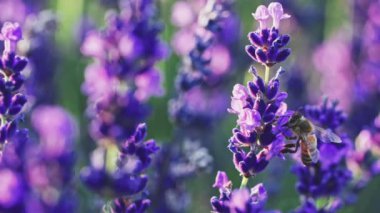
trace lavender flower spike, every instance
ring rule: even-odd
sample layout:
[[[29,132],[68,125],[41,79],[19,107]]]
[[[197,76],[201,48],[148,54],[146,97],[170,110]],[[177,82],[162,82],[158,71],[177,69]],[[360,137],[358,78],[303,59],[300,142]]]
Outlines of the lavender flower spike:
[[[249,33],[248,38],[251,44],[246,46],[246,51],[251,58],[261,64],[267,67],[271,67],[276,64],[285,61],[292,51],[288,48],[283,48],[288,44],[290,40],[290,35],[282,35],[279,30],[279,23],[281,19],[289,18],[290,16],[283,13],[282,7],[280,3],[274,2],[269,5],[268,10],[262,5],[257,9],[255,14],[253,14],[254,18],[260,23],[260,27],[255,31]],[[273,20],[273,27],[269,28],[268,24],[266,23],[267,19],[267,13],[271,15]]]
[[[15,55],[17,42],[22,38],[22,33],[20,27],[17,23],[12,23],[6,22],[1,31],[0,38],[5,42],[5,48],[0,63],[0,93],[1,97],[0,106],[1,121],[0,134],[0,144],[7,142],[17,130],[17,123],[20,117],[19,115],[27,100],[24,94],[20,93],[20,89],[22,86],[24,81],[21,72],[27,65],[27,61],[25,58]]]

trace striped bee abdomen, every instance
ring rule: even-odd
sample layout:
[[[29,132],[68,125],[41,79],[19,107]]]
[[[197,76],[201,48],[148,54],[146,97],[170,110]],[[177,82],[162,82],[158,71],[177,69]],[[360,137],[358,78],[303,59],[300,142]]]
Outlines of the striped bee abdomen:
[[[319,151],[317,148],[317,139],[315,135],[313,134],[311,134],[307,136],[305,141],[301,141],[301,159],[303,163],[307,166],[311,164],[311,163],[315,163],[318,162],[319,158]]]

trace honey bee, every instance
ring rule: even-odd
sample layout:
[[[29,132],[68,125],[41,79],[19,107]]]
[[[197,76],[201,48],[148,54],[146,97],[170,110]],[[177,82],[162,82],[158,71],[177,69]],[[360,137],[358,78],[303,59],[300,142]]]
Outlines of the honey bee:
[[[327,143],[331,142],[336,143],[340,143],[342,142],[341,138],[328,129],[326,130],[314,125],[311,121],[306,118],[299,112],[295,112],[287,123],[286,126],[290,128],[296,136],[289,139],[296,139],[296,143],[290,144],[286,144],[284,149],[281,151],[284,153],[296,153],[301,146],[301,159],[304,165],[308,166],[312,164],[318,162],[320,153],[317,147],[317,137],[323,142]]]

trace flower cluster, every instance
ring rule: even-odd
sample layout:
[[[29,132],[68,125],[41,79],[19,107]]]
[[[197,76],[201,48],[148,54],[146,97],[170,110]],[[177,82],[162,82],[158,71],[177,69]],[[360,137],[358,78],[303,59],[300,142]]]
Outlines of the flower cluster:
[[[22,117],[20,114],[27,100],[25,94],[21,93],[20,90],[24,83],[24,79],[21,73],[27,64],[27,59],[21,56],[17,56],[15,52],[17,43],[22,39],[22,33],[19,23],[14,23],[6,22],[1,30],[0,39],[4,41],[4,51],[0,63],[0,91],[1,95],[0,110],[1,117],[0,136],[0,144],[3,145],[4,143],[11,142],[10,139],[18,129],[17,124]]]
[[[378,44],[379,46],[380,24],[378,21],[378,14],[380,10],[380,4],[375,1],[359,2],[357,1],[355,9],[360,11],[359,15],[362,17],[360,18],[366,22],[364,23],[359,23],[363,29],[357,30],[355,31],[358,44],[356,44],[359,48],[355,49],[355,53],[360,54],[359,62],[360,62],[357,69],[360,70],[360,75],[357,76],[362,94],[366,96],[379,93],[379,87],[378,83],[380,79],[379,70],[379,66],[380,61],[378,57],[379,53]],[[367,36],[362,37],[363,33]]]
[[[57,29],[58,21],[56,15],[51,11],[46,10],[34,15],[29,15],[24,25],[25,43],[23,51],[29,60],[26,70],[29,74],[28,78],[29,80],[26,84],[27,91],[29,98],[29,105],[50,104],[54,103],[56,96],[56,90],[54,78],[57,71],[58,59],[58,51],[54,42],[54,34]],[[44,61],[40,59],[44,57]]]
[[[153,187],[155,192],[153,196],[157,200],[161,200],[155,208],[156,212],[183,212],[188,208],[192,200],[190,195],[185,186],[185,182],[190,179],[203,172],[210,170],[210,166],[213,160],[212,156],[209,153],[207,148],[201,146],[201,142],[187,139],[179,146],[164,146],[155,160],[155,167],[157,170],[158,182],[161,184],[155,184]]]
[[[192,47],[187,49],[186,50],[187,57],[183,60],[183,64],[177,77],[176,80],[177,87],[180,92],[185,92],[203,83],[209,76],[213,74],[213,71],[210,66],[211,60],[206,56],[206,52],[210,50],[211,46],[222,28],[221,23],[225,17],[228,17],[230,13],[231,1],[227,0],[218,1],[214,0],[208,0],[203,8],[202,8],[198,17],[198,23],[195,36],[195,41]]]
[[[174,4],[172,19],[174,25],[181,28],[174,37],[173,48],[183,59],[182,65],[176,78],[178,93],[176,98],[171,100],[169,104],[169,112],[172,119],[178,127],[176,137],[172,140],[177,144],[171,144],[164,148],[157,160],[157,168],[167,168],[156,171],[164,184],[156,187],[156,198],[164,196],[164,201],[157,206],[157,211],[181,212],[185,211],[191,202],[191,198],[185,187],[185,182],[197,174],[208,170],[213,160],[204,145],[210,145],[212,141],[210,130],[204,131],[203,127],[210,128],[225,111],[228,101],[226,94],[220,92],[226,81],[227,72],[231,65],[230,53],[227,46],[236,41],[236,37],[229,37],[225,34],[232,35],[229,31],[237,28],[232,23],[232,29],[225,28],[228,22],[237,17],[232,17],[232,0],[210,0],[202,2],[195,2],[179,1]],[[209,53],[221,53],[215,55],[211,58]],[[182,202],[173,201],[178,199]]]
[[[34,144],[27,149],[26,156],[24,163],[26,170],[24,174],[30,188],[30,192],[34,196],[28,196],[26,203],[28,211],[52,212],[57,211],[73,212],[79,203],[75,200],[75,194],[73,182],[75,161],[76,157],[74,150],[75,146],[74,142],[77,137],[78,131],[78,127],[73,117],[62,108],[57,106],[51,106],[43,105],[36,108],[33,112],[31,117],[33,126],[37,133],[39,141],[38,145]]]
[[[76,207],[75,194],[73,190],[72,179],[75,159],[74,152],[74,141],[77,131],[76,125],[72,117],[60,107],[52,106],[37,107],[32,116],[32,123],[37,133],[38,143],[28,138],[28,131],[24,129],[17,130],[12,139],[12,143],[7,143],[4,148],[0,165],[1,180],[0,185],[2,190],[0,194],[0,210],[6,212],[52,212],[57,211],[72,212]]]
[[[330,202],[334,203],[343,202],[342,197],[344,190],[349,184],[352,179],[352,174],[345,164],[345,159],[352,148],[351,141],[343,132],[339,134],[343,142],[338,144],[334,143],[323,143],[322,138],[318,138],[318,148],[320,152],[319,162],[306,167],[300,164],[293,166],[292,170],[298,178],[296,186],[298,192],[302,195],[307,197],[311,203],[318,198],[329,197],[333,198]],[[338,102],[329,102],[327,98],[325,98],[321,106],[305,106],[304,109],[306,117],[312,121],[316,125],[330,130],[336,132],[337,128],[341,126],[346,119],[346,115],[341,110],[337,108]],[[305,203],[302,205],[310,205]]]
[[[122,1],[119,14],[111,10],[106,16],[106,27],[100,32],[89,32],[85,39],[81,49],[84,55],[93,57],[94,63],[88,66],[85,72],[85,81],[82,88],[84,92],[88,97],[88,112],[91,119],[90,132],[92,138],[98,143],[98,148],[92,152],[91,165],[82,169],[81,178],[86,186],[102,195],[105,199],[109,198],[113,200],[106,203],[104,208],[109,208],[113,212],[143,212],[151,204],[143,192],[147,184],[148,179],[144,172],[150,164],[152,155],[159,150],[154,140],[144,141],[147,129],[144,122],[148,114],[148,108],[146,103],[151,96],[159,96],[163,94],[159,70],[155,67],[156,63],[167,55],[166,47],[159,37],[162,27],[161,23],[156,20],[156,13],[155,2],[151,0],[145,1]]]
[[[145,124],[140,124],[136,129],[133,135],[124,142],[120,144],[118,158],[116,164],[113,162],[107,161],[107,155],[112,155],[112,149],[105,149],[100,147],[92,153],[92,165],[83,169],[81,172],[81,179],[89,188],[102,194],[114,197],[128,196],[136,194],[140,192],[145,188],[148,179],[146,175],[142,174],[151,163],[151,155],[158,151],[158,149],[154,140],[150,140],[144,141],[147,129]],[[127,206],[124,208],[131,208],[131,206]]]
[[[163,94],[163,90],[161,87],[161,78],[158,70],[155,66],[156,62],[164,58],[167,53],[164,43],[159,39],[159,34],[162,29],[161,23],[155,20],[155,11],[154,2],[150,1],[128,1],[122,6],[120,15],[111,10],[106,16],[106,28],[99,32],[90,32],[85,39],[81,49],[84,55],[93,57],[94,63],[88,66],[85,72],[85,81],[82,88],[84,92],[89,98],[89,105],[88,112],[92,119],[91,132],[94,139],[108,137],[123,141],[132,135],[138,124],[144,121],[147,116],[146,107],[142,106],[151,96],[159,96]],[[123,118],[128,116],[128,120]]]
[[[246,51],[251,58],[256,61],[262,64],[270,67],[276,64],[284,61],[290,55],[291,51],[289,48],[283,48],[290,42],[290,37],[287,35],[283,35],[279,33],[279,25],[281,20],[284,19],[290,18],[290,15],[284,13],[281,3],[274,2],[269,4],[268,8],[262,5],[257,8],[256,12],[252,14],[255,19],[260,23],[260,27],[257,31],[247,34],[251,44],[246,46]],[[268,21],[272,18],[273,22],[272,28],[269,28]]]
[[[230,183],[225,173],[219,172],[214,186],[220,189],[220,198],[215,197],[211,198],[211,204],[215,212],[262,212],[262,205],[266,199],[266,192],[261,183],[251,189],[251,193],[245,188],[249,178],[263,171],[269,163],[270,159],[276,156],[283,158],[281,151],[285,144],[285,139],[283,126],[287,121],[288,115],[286,103],[284,101],[287,97],[287,93],[280,91],[280,84],[279,77],[284,71],[281,67],[274,77],[269,80],[270,68],[275,63],[267,63],[267,59],[261,62],[265,67],[265,78],[260,77],[253,65],[250,70],[254,80],[248,82],[246,86],[239,84],[235,85],[232,92],[231,102],[231,106],[228,111],[238,116],[237,123],[237,127],[233,129],[233,136],[230,138],[228,147],[233,154],[233,160],[235,167],[243,178],[240,190],[233,191]],[[290,16],[283,14],[282,5],[276,2],[270,4],[269,8],[273,21],[272,36],[279,39],[276,44],[282,41],[286,43],[291,39],[287,36],[280,36],[278,31],[280,19],[287,18]],[[254,16],[260,23],[260,29],[256,32],[249,33],[249,38],[260,39],[258,32],[262,31],[269,34],[266,23],[269,15],[263,19],[268,10],[265,6],[261,5]],[[285,60],[290,53],[290,49],[287,54],[281,61]],[[263,46],[263,50],[267,51],[267,46]],[[246,49],[256,48],[251,46]],[[281,117],[285,119],[277,119]],[[255,56],[254,60],[257,61]]]
[[[276,120],[276,116],[283,116],[286,112],[287,108],[284,102],[288,93],[279,91],[279,74],[284,70],[280,69],[277,75],[272,78],[266,86],[263,79],[254,72],[253,73],[255,80],[248,82],[247,86],[236,84],[233,90],[230,112],[238,115],[237,123],[239,128],[233,129],[233,135],[229,142],[229,149],[234,153],[234,163],[237,170],[246,177],[253,176],[265,169],[268,164],[270,159],[274,156],[281,156],[281,148],[284,144],[284,137],[279,129],[281,127]],[[248,153],[245,152],[244,147],[248,147],[250,149]]]
[[[350,151],[346,159],[347,165],[350,170],[353,174],[354,182],[353,186],[351,190],[353,192],[352,197],[355,201],[358,192],[364,188],[368,183],[371,180],[375,177],[380,174],[380,133],[380,128],[379,117],[377,117],[372,127],[364,129],[360,132],[356,138],[355,143],[355,149]]]
[[[265,204],[267,200],[267,193],[264,187],[261,183],[253,187],[249,190],[245,188],[241,189],[232,190],[232,184],[225,172],[219,171],[216,177],[213,187],[218,188],[220,193],[219,197],[215,196],[211,198],[211,203],[213,211],[226,213],[243,212],[247,213],[264,212],[263,209]]]
[[[238,128],[233,129],[233,135],[230,141],[229,149],[234,153],[234,163],[237,170],[245,177],[253,176],[257,173],[261,172],[269,164],[269,159],[276,155],[282,157],[280,152],[285,140],[281,130],[283,124],[278,122],[276,117],[282,116],[287,113],[287,106],[284,101],[287,97],[287,93],[279,91],[280,85],[279,76],[285,71],[281,68],[278,70],[276,75],[269,81],[269,67],[272,65],[263,64],[266,66],[265,75],[265,79],[261,78],[257,73],[256,69],[252,66],[250,71],[254,77],[253,81],[249,81],[246,87],[240,84],[236,84],[233,89],[233,95],[231,99],[231,107],[228,112],[238,115],[237,124]],[[273,21],[274,30],[279,27],[277,17],[288,16],[283,14],[282,5],[276,2],[269,5]],[[260,28],[265,27],[264,22],[266,22],[270,15],[263,20],[258,18],[264,15],[260,13],[268,12],[266,7],[262,5],[258,7],[254,18],[260,22]],[[248,36],[257,35],[256,32],[250,32]],[[249,147],[249,152],[245,153],[244,147]]]
[[[175,122],[181,125],[189,127],[210,127],[219,118],[225,114],[225,109],[228,104],[228,96],[225,90],[228,81],[234,64],[232,58],[234,47],[238,39],[239,25],[237,21],[237,15],[233,13],[233,1],[212,1],[196,2],[178,1],[173,5],[172,23],[181,29],[173,36],[172,46],[175,52],[183,58],[183,70],[190,70],[191,64],[199,64],[194,56],[198,55],[199,60],[208,61],[201,66],[196,65],[193,71],[207,69],[209,74],[183,92],[177,100],[172,100],[170,104],[170,115]],[[211,4],[215,4],[213,8],[216,17],[212,19],[203,12],[197,16],[196,11],[207,11]],[[200,52],[199,45],[202,39],[209,38],[210,42],[204,48],[203,53],[199,54],[194,54]],[[183,76],[182,70],[177,79],[181,79]],[[210,24],[203,24],[208,22],[203,20],[209,20]],[[218,11],[218,8],[223,8],[223,11]]]

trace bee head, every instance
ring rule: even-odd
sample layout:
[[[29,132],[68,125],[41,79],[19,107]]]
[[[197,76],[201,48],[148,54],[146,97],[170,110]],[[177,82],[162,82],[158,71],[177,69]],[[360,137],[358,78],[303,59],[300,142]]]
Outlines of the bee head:
[[[297,112],[294,112],[292,116],[288,122],[287,125],[288,127],[292,128],[298,125],[298,124],[303,116],[300,112],[296,111]]]

